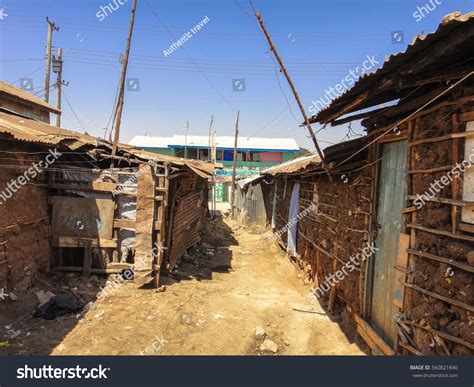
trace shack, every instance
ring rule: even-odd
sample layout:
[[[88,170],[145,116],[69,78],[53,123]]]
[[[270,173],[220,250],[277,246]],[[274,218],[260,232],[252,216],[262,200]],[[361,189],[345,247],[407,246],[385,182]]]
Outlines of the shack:
[[[112,144],[108,141],[49,125],[47,115],[54,107],[9,84],[0,88],[0,165],[0,288],[14,289],[28,287],[37,272],[51,270],[82,273],[86,276],[97,274],[125,273],[139,285],[152,281],[158,287],[160,271],[172,270],[178,260],[188,248],[199,242],[201,230],[207,215],[208,179],[214,168],[212,164],[153,154],[135,149],[127,145],[120,145],[116,156],[111,157]],[[25,113],[24,102],[36,112],[34,116]]]
[[[375,354],[465,355],[474,353],[474,213],[474,58],[470,51],[474,43],[474,13],[463,15],[456,13],[444,17],[436,32],[415,39],[404,52],[393,55],[375,72],[362,77],[352,88],[310,119],[332,127],[360,120],[367,132],[366,136],[325,149],[325,165],[310,165],[299,170],[275,175],[275,206],[277,215],[276,232],[290,222],[295,215],[313,203],[317,209],[297,219],[295,239],[283,241],[313,284],[316,296],[334,313],[341,317],[341,323],[349,335],[361,337]]]

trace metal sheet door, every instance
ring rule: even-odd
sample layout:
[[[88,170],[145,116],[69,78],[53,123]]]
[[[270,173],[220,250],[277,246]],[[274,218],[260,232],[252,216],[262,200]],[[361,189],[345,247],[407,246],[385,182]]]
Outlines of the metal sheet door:
[[[381,226],[376,241],[376,246],[378,250],[375,255],[373,289],[372,293],[371,318],[373,324],[389,344],[393,345],[396,339],[397,334],[395,320],[396,308],[393,303],[395,287],[395,268],[398,251],[399,239],[402,221],[403,221],[401,212],[404,206],[406,186],[405,180],[406,174],[407,140],[383,144],[378,199],[377,222]]]

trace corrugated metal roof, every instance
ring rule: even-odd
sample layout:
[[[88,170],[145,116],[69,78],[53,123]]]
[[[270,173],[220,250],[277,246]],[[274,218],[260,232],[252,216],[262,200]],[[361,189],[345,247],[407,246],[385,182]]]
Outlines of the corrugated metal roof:
[[[54,106],[31,94],[26,91],[7,83],[0,81],[0,93],[4,93],[20,99],[24,101],[41,107],[45,109],[50,112],[57,113],[62,112]]]
[[[171,148],[176,147],[202,148],[207,149],[209,146],[209,136],[191,135],[187,136],[181,135],[174,135],[171,137],[135,136],[130,142],[130,144],[144,149],[149,148],[162,148],[167,141],[167,147]],[[270,138],[248,137],[242,136],[238,138],[238,150],[257,150],[280,151],[287,151],[294,152],[299,151],[299,147],[295,139],[291,138]],[[234,136],[216,136],[216,145],[218,149],[234,149]]]
[[[11,114],[0,112],[0,133],[5,133],[9,134],[20,141],[53,145],[58,145],[61,141],[70,140],[68,147],[73,150],[77,149],[85,145],[90,145],[94,147],[98,146],[97,138],[49,125],[45,123],[27,119]]]
[[[297,158],[278,165],[274,166],[262,171],[262,174],[268,174],[273,175],[290,173],[297,172],[309,166],[307,165],[320,163],[320,159],[318,155],[313,155],[307,156]]]
[[[111,149],[111,143],[89,135],[82,134],[40,122],[20,117],[10,114],[0,112],[0,133],[10,134],[15,140],[33,143],[37,143],[52,146],[56,146],[61,143],[71,150],[76,150],[84,146],[88,146],[92,149],[102,145]],[[212,175],[214,168],[213,164],[199,161],[161,155],[136,149],[129,145],[123,144],[119,144],[119,152],[127,153],[145,160],[155,160],[161,162],[168,162],[175,165],[187,166],[200,175],[204,177],[203,174],[207,176]]]
[[[367,100],[369,96],[374,97],[374,92],[376,88],[380,91],[380,98],[385,98],[386,101],[397,99],[397,91],[392,79],[387,81],[391,84],[383,85],[381,82],[384,77],[389,74],[393,75],[401,70],[406,70],[408,74],[413,75],[413,71],[419,63],[430,59],[429,51],[434,44],[443,43],[446,38],[456,29],[461,28],[467,28],[467,21],[471,26],[474,21],[474,12],[462,15],[458,11],[444,17],[435,32],[425,35],[418,35],[404,52],[396,53],[392,55],[384,62],[383,66],[374,72],[366,74],[359,78],[353,87],[337,98],[328,106],[309,119],[311,123],[318,122],[327,123],[348,113],[364,109],[377,104],[363,103]],[[471,52],[465,52],[466,56],[472,56]],[[450,53],[446,51],[446,56],[449,58]],[[422,71],[425,71],[422,66]]]

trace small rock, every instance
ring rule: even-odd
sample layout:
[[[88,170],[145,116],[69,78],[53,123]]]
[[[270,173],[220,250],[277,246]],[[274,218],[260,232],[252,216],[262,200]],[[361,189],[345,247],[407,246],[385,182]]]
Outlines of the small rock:
[[[467,255],[467,259],[469,264],[472,266],[474,266],[474,252],[469,252]]]
[[[18,300],[18,297],[12,292],[10,292],[9,295],[10,300],[13,301],[14,301]]]
[[[164,292],[166,291],[166,287],[165,285],[161,285],[160,287],[156,289],[156,292],[159,293]]]
[[[261,341],[265,339],[266,333],[264,329],[260,326],[256,328],[255,332],[255,336],[256,340]]]
[[[287,346],[291,345],[290,344],[288,340],[285,340],[285,345]]]
[[[277,353],[278,351],[278,345],[274,342],[272,340],[266,339],[265,340],[260,346],[260,351],[264,352],[268,352]]]

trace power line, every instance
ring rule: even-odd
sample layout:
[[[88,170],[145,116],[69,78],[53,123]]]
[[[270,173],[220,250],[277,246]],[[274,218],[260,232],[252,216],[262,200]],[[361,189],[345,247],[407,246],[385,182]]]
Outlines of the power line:
[[[86,132],[88,132],[87,131],[79,118],[76,112],[72,106],[65,92],[63,91],[64,96],[68,105],[74,116],[76,120],[82,129]]]
[[[219,95],[226,103],[231,110],[235,112],[235,108],[229,103],[221,92],[217,89],[204,72],[202,72],[197,64],[191,57],[188,53],[183,46],[180,47],[186,55],[193,63],[196,67],[201,73],[211,86]],[[151,6],[148,0],[145,0],[146,3],[151,10],[155,16],[163,25],[167,30],[174,40],[176,40],[176,39],[173,34],[168,28],[161,18],[155,11]]]
[[[351,155],[338,164],[337,167],[343,164],[368,147],[402,124],[407,121],[416,114],[448,92],[454,88],[474,74],[474,71],[472,71],[461,79],[455,83],[451,85],[446,89],[419,108],[403,119],[391,127],[386,131],[379,136]]]

